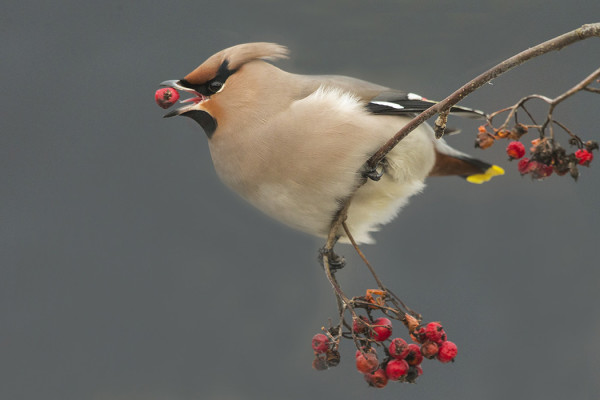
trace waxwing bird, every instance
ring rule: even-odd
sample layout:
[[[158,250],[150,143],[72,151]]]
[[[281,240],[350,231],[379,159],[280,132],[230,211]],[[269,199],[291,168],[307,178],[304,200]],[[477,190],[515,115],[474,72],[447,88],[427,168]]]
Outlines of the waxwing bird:
[[[342,200],[346,199],[364,179],[362,167],[372,154],[416,114],[432,106],[433,102],[413,93],[399,91],[351,77],[328,75],[311,76],[288,73],[267,62],[287,57],[286,47],[271,43],[248,43],[231,47],[214,54],[182,79],[166,81],[161,84],[188,93],[194,97],[181,101],[184,105],[168,113],[164,117],[185,116],[196,121],[205,131],[216,173],[224,183],[263,212],[292,227],[325,238]],[[398,144],[386,157],[382,165],[383,175],[378,182],[370,180],[358,189],[348,211],[347,224],[358,243],[373,243],[371,233],[394,218],[409,197],[421,191],[428,176],[459,175],[474,183],[481,183],[503,173],[501,168],[475,159],[450,147],[445,141],[436,139],[430,125],[422,124]],[[485,115],[480,111],[454,106],[450,112],[479,119]],[[341,241],[348,240],[340,231]]]

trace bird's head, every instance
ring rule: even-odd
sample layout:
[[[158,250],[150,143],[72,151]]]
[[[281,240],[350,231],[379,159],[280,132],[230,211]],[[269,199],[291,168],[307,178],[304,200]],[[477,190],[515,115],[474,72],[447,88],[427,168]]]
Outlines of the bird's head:
[[[207,136],[211,137],[217,128],[222,111],[223,105],[219,105],[219,96],[224,97],[242,95],[243,87],[236,87],[232,83],[232,77],[246,64],[254,60],[273,60],[286,57],[288,52],[286,47],[272,43],[258,42],[237,45],[218,52],[209,58],[182,79],[164,81],[160,85],[174,88],[181,91],[190,93],[193,97],[181,101],[184,105],[169,112],[163,117],[184,116],[192,118],[202,126]]]

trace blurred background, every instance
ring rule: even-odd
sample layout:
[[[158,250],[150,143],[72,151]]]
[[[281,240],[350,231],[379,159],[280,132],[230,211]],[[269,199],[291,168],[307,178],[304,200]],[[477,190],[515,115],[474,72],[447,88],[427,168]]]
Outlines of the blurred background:
[[[579,182],[555,176],[540,182],[518,175],[515,163],[507,162],[503,144],[484,151],[472,148],[478,122],[454,119],[450,123],[464,132],[447,139],[455,147],[505,167],[507,174],[484,185],[471,185],[458,178],[430,179],[426,191],[413,199],[396,220],[376,234],[377,244],[362,247],[382,279],[427,321],[440,320],[459,347],[458,359],[450,366],[427,360],[417,385],[393,384],[382,390],[370,389],[355,370],[351,343],[343,345],[341,366],[324,372],[313,371],[310,338],[337,313],[334,297],[315,256],[323,241],[292,230],[258,213],[221,184],[214,173],[204,133],[191,119],[164,119],[152,96],[162,80],[180,78],[212,54],[231,45],[252,41],[272,41],[289,46],[292,58],[277,64],[288,71],[309,74],[346,74],[439,100],[488,67],[530,46],[599,19],[600,5],[596,0],[566,2],[530,1],[220,1],[156,2],[7,1],[0,16],[3,89],[0,126],[0,398],[62,400],[316,399],[413,398],[423,399],[600,398],[600,272],[597,252],[600,241],[600,158],[582,170]],[[557,96],[600,66],[600,39],[590,39],[517,68],[462,102],[490,112],[512,104],[529,93]],[[560,106],[555,117],[586,139],[598,139],[599,96],[584,92]],[[349,246],[338,246],[350,263],[338,276],[349,295],[359,295],[374,285]]]

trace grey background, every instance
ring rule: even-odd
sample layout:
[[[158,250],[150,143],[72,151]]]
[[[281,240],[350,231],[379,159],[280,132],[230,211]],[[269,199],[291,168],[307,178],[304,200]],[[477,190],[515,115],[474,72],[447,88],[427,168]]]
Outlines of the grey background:
[[[483,186],[471,185],[457,178],[431,179],[425,192],[414,199],[398,218],[376,235],[377,244],[363,248],[383,279],[428,320],[441,320],[460,350],[457,362],[449,366],[429,361],[417,385],[391,385],[380,391],[368,388],[354,369],[351,344],[344,346],[341,366],[323,373],[311,370],[310,338],[336,311],[334,298],[315,258],[321,241],[289,229],[265,217],[230,193],[215,177],[203,132],[189,119],[164,120],[152,97],[159,81],[180,78],[213,53],[236,43],[269,40],[290,46],[291,59],[277,64],[292,72],[347,74],[438,99],[500,60],[551,37],[600,18],[600,6],[596,0],[579,2],[513,1],[412,2],[402,1],[222,1],[154,2],[8,1],[0,14],[1,53],[0,210],[0,399],[184,400],[193,399],[507,399],[596,399],[600,397],[600,271],[598,267],[600,158],[583,171],[578,184],[565,177],[536,182],[520,177],[499,146],[483,152],[472,148],[477,124],[471,121],[453,120],[464,132],[449,139],[451,145],[506,167],[507,175]],[[598,68],[600,39],[592,39],[531,62],[490,84],[463,102],[491,112],[533,92],[555,96]],[[557,112],[558,119],[586,138],[598,138],[599,96],[584,94],[565,103]],[[373,284],[349,247],[338,248],[351,262],[339,276],[349,293],[358,295]]]

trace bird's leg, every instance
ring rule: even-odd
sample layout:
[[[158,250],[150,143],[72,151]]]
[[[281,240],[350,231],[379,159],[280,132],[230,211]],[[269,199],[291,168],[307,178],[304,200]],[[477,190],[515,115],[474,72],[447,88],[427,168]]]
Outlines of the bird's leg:
[[[344,257],[337,255],[332,249],[328,249],[325,247],[319,248],[319,255],[318,260],[322,267],[324,267],[323,262],[323,256],[327,256],[329,265],[333,273],[334,272],[343,268],[346,263]]]

